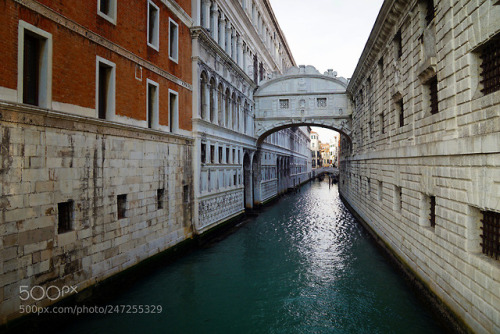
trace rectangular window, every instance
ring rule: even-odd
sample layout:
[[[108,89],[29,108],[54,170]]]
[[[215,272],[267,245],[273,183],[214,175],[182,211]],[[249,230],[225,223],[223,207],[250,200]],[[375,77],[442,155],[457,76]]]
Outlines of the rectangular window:
[[[432,0],[424,0],[425,10],[425,20],[427,25],[429,25],[433,20],[435,16],[435,12],[434,1]]]
[[[213,164],[215,161],[215,147],[214,145],[210,145],[210,162]]]
[[[380,132],[383,134],[385,133],[384,120],[384,114],[382,111],[379,115],[380,128]]]
[[[97,11],[98,15],[102,17],[108,21],[113,24],[116,24],[116,15],[117,9],[116,11],[117,1],[115,0],[98,0],[97,5],[98,3],[98,9]]]
[[[384,70],[383,58],[380,58],[378,62],[378,66],[380,78],[382,79],[383,77],[383,68]]]
[[[327,105],[327,99],[325,98],[317,98],[317,107],[320,108],[325,108]]]
[[[147,80],[147,124],[149,128],[157,129],[159,125],[159,101],[158,88],[158,84],[148,79]]]
[[[202,143],[201,146],[201,162],[204,163],[206,162],[206,144]]]
[[[289,100],[287,99],[280,99],[279,101],[279,105],[280,109],[289,109]]]
[[[399,117],[399,126],[402,127],[404,126],[404,108],[403,99],[401,98],[400,100],[396,101],[396,109],[398,113]]]
[[[434,228],[436,223],[436,216],[435,212],[436,204],[436,200],[435,196],[430,196],[429,200],[430,204],[429,213],[429,220],[430,226]]]
[[[427,82],[429,92],[430,108],[431,115],[432,114],[436,114],[439,112],[438,105],[438,89],[437,84],[438,84],[437,80],[437,76],[434,76],[434,77],[430,79],[428,83]]]
[[[238,149],[238,164],[242,163],[241,162],[241,153]]]
[[[127,198],[127,194],[117,195],[117,213],[118,219],[122,219],[126,217],[126,212]]]
[[[147,33],[147,44],[155,50],[159,50],[159,9],[152,1],[148,1],[148,9],[147,26],[148,24]]]
[[[220,147],[218,148],[219,158],[218,162],[221,163],[223,162],[223,149],[224,148]]]
[[[235,160],[236,160],[235,148],[234,150],[233,148],[232,152],[233,164],[237,163],[236,162]]]
[[[402,56],[402,41],[401,30],[399,30],[396,34],[394,38],[394,42],[396,55],[396,59],[400,59]]]
[[[171,19],[169,19],[169,58],[173,61],[177,63],[178,61],[178,26],[176,22],[175,22]]]
[[[500,90],[500,34],[497,34],[484,45],[481,49],[480,54],[481,64],[480,66],[482,70],[480,74],[481,77],[480,82],[482,86],[481,91],[484,95],[486,95]]]
[[[230,156],[230,149],[228,148],[226,148],[226,163],[230,163],[229,154]]]
[[[481,220],[482,224],[481,228],[482,232],[481,236],[481,243],[482,253],[490,257],[494,258],[498,260],[500,256],[500,213],[489,211],[482,211],[483,219]]]
[[[235,185],[236,187],[237,183],[237,176],[235,173],[233,176],[233,185]]]
[[[178,132],[179,128],[179,114],[178,97],[178,93],[174,91],[170,90],[169,91],[169,128],[172,133]]]
[[[394,186],[394,203],[395,211],[400,212],[402,211],[402,188],[398,186]]]
[[[73,200],[72,202],[71,200],[66,202],[58,203],[58,234],[61,234],[72,230],[73,210]]]
[[[163,188],[161,189],[157,189],[157,209],[163,209],[164,205],[163,206],[164,200],[164,190]]]
[[[18,57],[18,102],[38,106],[49,108],[51,107],[52,65],[52,35],[20,19],[19,24]]]
[[[115,110],[115,64],[97,56],[96,77],[97,75],[96,90],[97,114],[98,118],[112,120]]]
[[[183,188],[183,199],[184,203],[189,203],[190,201],[190,194],[189,185],[184,185]]]

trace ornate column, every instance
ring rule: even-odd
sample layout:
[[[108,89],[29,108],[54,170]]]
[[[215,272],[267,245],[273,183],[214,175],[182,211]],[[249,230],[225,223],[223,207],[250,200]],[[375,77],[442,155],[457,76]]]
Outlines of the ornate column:
[[[231,38],[232,34],[232,30],[230,22],[228,20],[226,27],[226,44],[224,50],[225,48],[226,54],[227,52],[230,56],[231,42],[232,44]]]
[[[210,29],[210,9],[211,1],[209,0],[201,0],[202,2],[202,9],[201,7],[202,13],[202,21],[201,23],[204,28],[209,29]]]
[[[204,120],[210,121],[211,106],[210,105],[210,84],[207,78],[207,82],[204,88],[205,92],[205,96],[204,94],[205,99],[204,103],[206,107],[205,108]]]
[[[216,42],[218,42],[219,34],[219,28],[218,30],[219,23],[219,19],[218,6],[216,2],[213,2],[211,10],[212,14],[211,19],[212,17],[211,28],[211,34],[213,38]]]
[[[224,14],[222,12],[221,15],[220,22],[219,37],[219,41],[218,39],[219,45],[223,48],[221,49],[225,49],[226,27],[226,19]]]
[[[231,51],[230,55],[232,59],[236,61],[237,57],[236,44],[237,35],[236,33],[236,29],[234,29],[232,30],[231,41]]]
[[[241,36],[238,36],[237,39],[237,64],[244,69],[243,64],[243,42]]]

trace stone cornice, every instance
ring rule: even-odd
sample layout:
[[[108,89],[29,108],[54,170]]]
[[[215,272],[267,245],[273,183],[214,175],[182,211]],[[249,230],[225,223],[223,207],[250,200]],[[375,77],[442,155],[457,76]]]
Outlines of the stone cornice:
[[[173,0],[161,0],[162,3],[180,20],[188,27],[190,27],[193,25],[193,21],[191,17],[186,13],[182,7]]]
[[[198,39],[209,47],[209,49],[214,50],[218,56],[224,60],[227,64],[245,80],[250,87],[249,89],[252,90],[258,86],[255,83],[240,67],[220,46],[219,44],[215,42],[204,28],[200,26],[195,26],[190,28],[192,39]]]
[[[34,106],[4,101],[0,99],[0,121],[5,122],[20,123],[38,126],[58,128],[69,130],[82,131],[92,133],[98,133],[133,138],[150,140],[169,141],[181,140],[191,145],[193,141],[192,137],[156,130],[96,118],[80,116]]]
[[[378,56],[385,46],[388,40],[392,35],[401,15],[402,15],[404,10],[413,0],[385,0],[375,22],[367,42],[364,48],[353,75],[348,85],[347,89],[350,94],[354,94],[363,80],[363,74],[367,72],[371,67],[375,63],[378,61]]]
[[[151,71],[191,91],[192,91],[192,85],[188,83],[144,59],[141,58],[135,54],[90,30],[76,22],[69,19],[58,13],[46,6],[37,2],[28,0],[13,0],[16,2],[56,23],[94,43],[99,45]]]

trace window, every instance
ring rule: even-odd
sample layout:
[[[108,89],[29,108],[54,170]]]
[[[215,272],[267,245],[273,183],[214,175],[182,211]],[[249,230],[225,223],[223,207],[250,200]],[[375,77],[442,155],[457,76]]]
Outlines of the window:
[[[96,62],[96,101],[97,117],[103,119],[112,120],[115,112],[115,64],[98,56]]]
[[[402,56],[402,43],[401,30],[399,30],[396,34],[394,38],[394,42],[396,55],[396,59],[400,59]]]
[[[403,100],[401,97],[401,99],[395,102],[396,110],[399,116],[399,126],[402,127],[404,126],[404,109]]]
[[[147,44],[155,50],[159,50],[159,9],[152,1],[148,1],[148,10],[147,25],[148,23],[147,32]]]
[[[233,185],[236,186],[237,184],[237,176],[235,173],[233,176]]]
[[[422,0],[424,1],[425,9],[425,20],[427,25],[429,25],[433,20],[435,16],[435,12],[434,1],[432,0]]]
[[[169,126],[170,132],[174,132],[172,133],[178,132],[179,128],[179,120],[178,99],[178,93],[169,89]]]
[[[230,149],[228,148],[226,148],[226,163],[229,163],[230,161],[229,157],[230,153]]]
[[[184,185],[183,188],[183,197],[184,203],[189,203],[190,201],[190,194],[189,185]]]
[[[210,162],[213,164],[215,161],[215,147],[214,145],[210,145]]]
[[[52,35],[20,19],[19,24],[18,57],[18,102],[47,108],[51,108],[52,66]]]
[[[234,150],[233,148],[232,152],[233,164],[237,163],[236,162],[235,160],[236,160],[235,148]]]
[[[98,3],[98,7],[97,11],[98,15],[102,17],[108,21],[113,24],[116,24],[116,17],[117,9],[116,11],[117,1],[115,0],[98,0],[97,5]]]
[[[482,70],[480,74],[481,77],[480,82],[482,85],[481,92],[485,95],[498,91],[500,91],[500,71],[498,70],[500,66],[500,34],[498,34],[491,39],[481,48],[480,53],[481,64],[480,66]]]
[[[325,98],[317,98],[317,107],[319,108],[323,108],[327,106],[327,99]]]
[[[159,125],[159,103],[158,88],[158,84],[148,79],[147,80],[147,122],[148,128],[157,129]]]
[[[436,200],[435,196],[430,196],[429,200],[430,204],[429,213],[429,220],[430,226],[434,228],[436,223],[436,216],[435,212],[436,204]]]
[[[380,128],[380,132],[383,134],[385,133],[384,120],[384,114],[382,111],[379,115]]]
[[[481,236],[481,243],[482,253],[490,257],[494,258],[498,260],[500,256],[500,213],[489,211],[482,211],[483,219],[481,220],[482,224],[481,228],[482,232]]]
[[[201,146],[201,162],[204,163],[206,162],[206,144],[202,143]]]
[[[398,186],[394,186],[394,203],[395,211],[400,212],[401,212],[402,208],[402,188]]]
[[[218,162],[221,163],[223,162],[223,149],[224,148],[220,147],[218,148],[219,158]]]
[[[383,73],[384,75],[383,71],[384,67],[383,61],[383,57],[381,58],[380,58],[378,62],[378,67],[381,80],[383,77]]]
[[[431,114],[436,114],[439,112],[438,105],[438,97],[437,76],[432,77],[427,84],[428,86],[429,95],[430,103],[430,110]]]
[[[280,99],[279,101],[279,105],[280,109],[289,109],[289,100],[287,99]]]
[[[178,26],[176,22],[175,22],[171,19],[169,19],[169,58],[173,61],[177,63],[178,61]]]
[[[163,188],[161,189],[157,189],[157,209],[163,209],[164,205],[163,206],[164,198],[164,190]]]
[[[61,234],[72,230],[73,210],[73,200],[72,202],[71,200],[66,202],[58,203],[58,234]]]
[[[117,196],[117,213],[118,219],[122,219],[126,217],[126,212],[127,196],[126,194],[122,194]]]

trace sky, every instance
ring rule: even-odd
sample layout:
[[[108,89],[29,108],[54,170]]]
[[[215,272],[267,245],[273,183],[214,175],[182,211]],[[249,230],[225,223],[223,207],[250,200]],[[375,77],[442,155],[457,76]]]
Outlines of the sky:
[[[328,69],[332,69],[337,72],[340,77],[351,78],[384,0],[270,0],[274,12],[287,41],[297,65],[313,65],[322,73]],[[328,142],[330,130],[314,127],[314,131],[318,132],[321,141]]]

